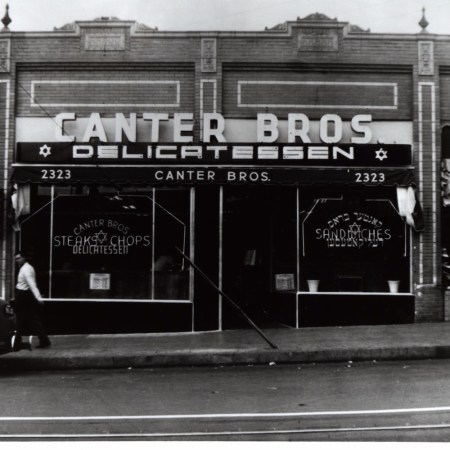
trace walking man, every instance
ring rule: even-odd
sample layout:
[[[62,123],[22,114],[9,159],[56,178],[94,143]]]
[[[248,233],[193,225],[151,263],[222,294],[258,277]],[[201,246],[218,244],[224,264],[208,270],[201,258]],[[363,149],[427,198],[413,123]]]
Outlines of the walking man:
[[[41,309],[43,304],[41,295],[36,282],[36,274],[32,265],[28,262],[28,258],[20,253],[15,256],[16,263],[20,269],[18,275],[16,288],[15,303],[18,330],[21,335],[30,330],[30,345],[31,343],[31,335],[37,335],[39,339],[39,344],[36,348],[46,348],[50,346],[51,342],[45,330],[41,315]]]

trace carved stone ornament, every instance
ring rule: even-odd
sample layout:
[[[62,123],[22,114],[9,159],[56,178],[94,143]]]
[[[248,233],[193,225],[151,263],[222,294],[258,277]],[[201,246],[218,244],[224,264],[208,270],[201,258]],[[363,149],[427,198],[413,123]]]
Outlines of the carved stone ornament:
[[[75,22],[70,22],[72,23],[68,23],[60,27],[54,27],[54,31],[71,32],[75,32],[76,30],[76,26]]]
[[[418,23],[421,28],[422,28],[421,33],[427,33],[426,27],[427,28],[429,24],[425,16],[425,8],[422,8],[422,17],[419,23]]]
[[[311,14],[303,18],[298,17],[296,21],[306,21],[325,22],[337,22],[337,18],[332,19],[324,14],[317,12],[312,14]]]
[[[10,40],[8,39],[0,39],[0,72],[9,72],[10,70]]]
[[[125,35],[117,33],[97,33],[95,34],[86,34],[85,39],[85,50],[90,51],[125,51]]]
[[[337,52],[339,49],[339,39],[338,32],[332,29],[314,28],[304,29],[299,31],[297,46],[298,52]]]
[[[1,30],[4,31],[9,31],[9,25],[12,21],[9,15],[9,6],[10,5],[6,4],[6,9],[4,17],[1,20],[4,26],[5,27]]]
[[[418,44],[419,61],[418,70],[419,75],[425,76],[429,76],[434,75],[434,47],[432,41],[419,41]]]
[[[217,46],[217,42],[215,38],[205,38],[201,40],[201,72],[216,72],[217,68],[216,67]]]

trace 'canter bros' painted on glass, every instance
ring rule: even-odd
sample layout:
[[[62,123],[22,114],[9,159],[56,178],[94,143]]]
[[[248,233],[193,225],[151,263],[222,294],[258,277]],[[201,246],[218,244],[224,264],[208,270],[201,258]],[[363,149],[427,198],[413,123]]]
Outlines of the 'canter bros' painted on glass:
[[[95,298],[101,296],[112,298],[149,298],[153,248],[152,237],[152,200],[145,196],[94,195],[84,195],[58,196],[53,203],[53,222],[51,244],[52,296],[56,298],[64,298],[68,296],[80,298]]]

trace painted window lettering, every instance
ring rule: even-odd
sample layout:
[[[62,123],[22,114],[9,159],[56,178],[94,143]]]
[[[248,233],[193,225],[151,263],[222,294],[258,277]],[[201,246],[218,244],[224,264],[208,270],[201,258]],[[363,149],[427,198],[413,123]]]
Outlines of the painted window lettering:
[[[391,229],[384,224],[379,218],[365,212],[354,211],[350,212],[345,212],[331,218],[327,222],[325,227],[315,228],[315,234],[316,240],[320,240],[326,242],[328,248],[374,248],[383,247],[387,241],[391,240],[392,236]]]
[[[71,234],[62,234],[53,236],[53,248],[69,248],[74,255],[124,255],[128,254],[132,248],[148,248],[151,244],[151,240],[149,235],[135,234],[130,234],[130,227],[116,220],[103,218],[96,218],[83,221],[73,226]]]
[[[337,247],[346,248],[374,248],[383,247],[386,241],[390,240],[392,236],[389,228],[383,229],[374,229],[364,228],[354,223],[347,228],[332,229],[323,229],[319,228],[315,230],[317,240],[321,240],[325,241],[328,248],[333,248]]]

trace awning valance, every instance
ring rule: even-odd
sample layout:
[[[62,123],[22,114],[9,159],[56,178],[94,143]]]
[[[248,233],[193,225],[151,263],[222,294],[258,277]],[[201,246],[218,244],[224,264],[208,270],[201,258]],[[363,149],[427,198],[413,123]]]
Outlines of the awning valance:
[[[293,167],[215,166],[178,166],[130,165],[123,166],[109,165],[69,165],[13,164],[12,183],[35,183],[53,185],[89,184],[121,186],[126,185],[157,185],[178,184],[193,185],[216,184],[247,184],[258,185],[275,184],[298,185],[323,185],[338,184],[376,186],[409,186],[414,184],[413,168],[347,168]]]

